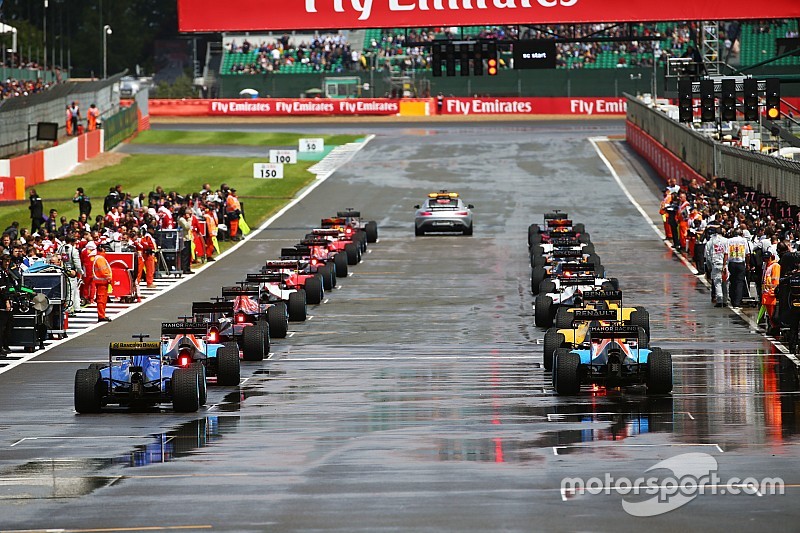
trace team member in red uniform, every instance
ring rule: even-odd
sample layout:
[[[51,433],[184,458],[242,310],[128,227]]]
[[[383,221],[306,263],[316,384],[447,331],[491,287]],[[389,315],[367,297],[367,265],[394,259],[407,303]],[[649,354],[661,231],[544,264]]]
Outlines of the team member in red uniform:
[[[229,234],[232,240],[236,241],[239,240],[237,235],[238,233],[239,219],[241,215],[241,206],[236,194],[236,189],[231,188],[226,201],[226,214],[228,221]]]
[[[139,241],[144,261],[145,277],[148,288],[155,288],[154,279],[156,264],[156,258],[155,254],[157,250],[157,245],[152,235],[150,234],[149,229],[143,226],[141,230],[142,235]],[[140,279],[140,274],[136,276]]]
[[[204,217],[206,224],[206,234],[205,238],[206,256],[208,261],[215,261],[213,255],[215,251],[214,240],[218,232],[217,222],[214,210],[207,205],[204,209]]]
[[[106,307],[108,299],[108,286],[112,278],[112,273],[108,262],[105,256],[105,248],[99,247],[92,266],[92,274],[96,292],[98,320],[98,322],[111,321],[106,315]]]

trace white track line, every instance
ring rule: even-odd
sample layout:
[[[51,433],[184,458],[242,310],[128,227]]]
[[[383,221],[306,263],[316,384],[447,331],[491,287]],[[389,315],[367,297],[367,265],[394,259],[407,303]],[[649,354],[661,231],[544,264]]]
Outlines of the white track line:
[[[315,180],[303,190],[292,200],[269,219],[239,242],[218,256],[217,259],[221,259],[232,253],[266,229],[290,209],[295,206],[332,175],[345,163],[351,159],[373,139],[376,135],[369,135],[360,143],[347,143],[351,145],[358,145],[352,147],[352,155],[337,162],[331,168],[324,168],[323,172],[317,175]],[[96,323],[65,338],[53,342],[42,350],[29,354],[0,368],[0,375],[13,369],[28,361],[37,357],[66,342],[71,341],[107,323]],[[114,321],[145,303],[151,302],[168,292],[168,289],[151,296],[145,301],[132,304],[114,315]],[[191,276],[183,276],[167,287],[171,288],[176,287],[195,277]],[[216,262],[207,263],[203,270],[215,267],[218,263]]]
[[[666,235],[652,221],[646,212],[630,193],[620,178],[610,161],[607,159],[598,146],[598,142],[610,142],[607,137],[592,137],[588,140],[593,146],[596,152],[609,170],[617,184],[626,196],[660,238],[665,247],[672,251],[691,272],[697,276],[697,278],[706,288],[711,289],[710,285],[703,275],[698,275],[697,270],[692,266],[684,256],[676,251],[666,243]],[[751,326],[760,335],[772,344],[796,365],[800,367],[800,360],[795,356],[780,342],[762,332],[757,331],[761,328],[748,316],[739,310],[728,308],[734,313]]]

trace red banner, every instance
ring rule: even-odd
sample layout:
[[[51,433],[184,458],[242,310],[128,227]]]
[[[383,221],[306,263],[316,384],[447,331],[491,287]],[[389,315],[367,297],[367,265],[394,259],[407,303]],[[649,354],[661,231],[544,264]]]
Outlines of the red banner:
[[[307,0],[239,0],[233,4],[212,0],[178,0],[179,30],[183,32],[251,31],[304,29],[428,27],[456,26],[614,22],[696,20],[726,20],[800,17],[800,3],[796,0],[773,0],[766,5],[750,0],[673,0],[668,7],[658,2],[640,2],[628,0]]]
[[[604,115],[624,115],[626,111],[626,98],[582,97],[578,98],[556,97],[506,97],[500,98],[482,97],[480,98],[445,98],[439,114],[456,115],[548,115],[579,115],[583,116]]]
[[[149,102],[150,116],[278,116],[375,115],[396,115],[399,111],[399,101],[387,99],[243,99],[191,100],[160,100],[156,99]]]

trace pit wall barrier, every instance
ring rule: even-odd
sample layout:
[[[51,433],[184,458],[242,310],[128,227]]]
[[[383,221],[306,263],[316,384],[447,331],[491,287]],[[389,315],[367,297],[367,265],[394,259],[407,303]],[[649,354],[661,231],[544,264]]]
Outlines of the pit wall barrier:
[[[21,200],[25,198],[25,188],[47,181],[65,176],[78,164],[99,154],[104,151],[104,135],[102,130],[95,130],[78,136],[56,146],[14,158],[0,160],[0,201]]]
[[[694,178],[701,184],[705,182],[705,178],[698,173],[674,154],[668,150],[640,128],[630,122],[626,122],[626,141],[634,150],[648,162],[663,180],[665,187],[668,179],[674,178],[677,183],[686,185]]]
[[[560,97],[486,97],[464,98],[444,97],[440,102],[437,98],[415,99],[390,99],[372,98],[350,99],[285,99],[281,98],[259,99],[154,99],[149,101],[149,116],[191,117],[230,116],[241,117],[288,116],[427,116],[439,114],[446,115],[552,115],[575,116],[624,116],[626,112],[626,98],[582,97],[578,98]]]

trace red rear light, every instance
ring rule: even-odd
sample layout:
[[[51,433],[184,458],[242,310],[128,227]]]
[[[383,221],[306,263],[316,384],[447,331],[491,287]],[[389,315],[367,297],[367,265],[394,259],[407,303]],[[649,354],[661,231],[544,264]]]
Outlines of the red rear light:
[[[317,259],[315,258],[314,257],[311,261],[311,265],[314,266],[316,266],[318,263]]]
[[[348,227],[345,229],[345,233],[348,235],[350,235],[352,232],[352,228]]]
[[[454,213],[459,216],[465,216],[469,214],[467,211],[461,211]]]
[[[217,343],[219,340],[219,333],[217,329],[212,327],[209,331],[208,336],[208,342],[211,343]]]
[[[244,323],[246,319],[245,314],[243,313],[238,313],[236,316],[236,323]]]
[[[429,211],[425,211],[420,213],[420,216],[431,216],[432,214],[433,213]]]

